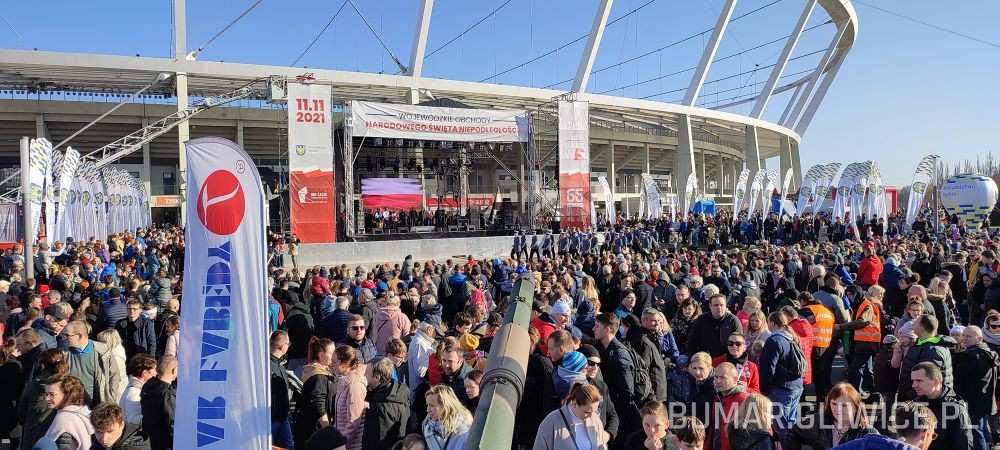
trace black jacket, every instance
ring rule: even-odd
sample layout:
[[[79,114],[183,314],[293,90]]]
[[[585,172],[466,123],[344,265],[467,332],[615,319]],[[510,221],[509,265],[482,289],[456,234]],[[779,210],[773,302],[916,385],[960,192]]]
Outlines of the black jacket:
[[[753,430],[753,431],[735,427],[733,424],[728,424],[728,435],[730,450],[772,450],[776,449],[776,441],[774,436],[766,432]],[[827,447],[814,447],[817,448],[829,448]]]
[[[549,358],[536,352],[528,356],[527,366],[522,399],[516,410],[515,417],[516,442],[529,447],[533,445],[537,432],[537,425],[530,425],[541,423],[545,416],[543,412],[543,392],[545,384],[552,380],[553,364]],[[607,385],[604,394],[607,399]]]
[[[659,338],[655,333],[647,332],[644,328],[638,327],[634,327],[629,329],[626,339],[639,357],[643,359],[649,371],[649,376],[653,395],[657,401],[661,402],[666,401],[667,395],[667,386],[666,375],[663,358],[660,354],[658,343]]]
[[[151,448],[149,440],[145,434],[138,425],[126,423],[122,436],[110,447],[102,447],[95,436],[92,438],[91,449],[94,450],[150,450]]]
[[[297,404],[297,414],[294,426],[293,433],[296,448],[300,448],[313,433],[321,428],[319,420],[325,414],[332,424],[335,420],[335,382],[333,376],[324,374],[316,374],[311,376],[304,382],[300,399]]]
[[[700,351],[708,352],[714,358],[725,354],[729,335],[733,333],[742,333],[742,327],[737,317],[733,314],[727,312],[723,317],[716,319],[710,311],[698,317],[691,326],[686,344],[686,353],[689,357]]]
[[[165,450],[173,448],[173,431],[175,414],[176,394],[174,387],[155,377],[148,380],[143,386],[140,393],[140,403],[143,416],[142,421],[142,428],[149,435],[150,449],[155,450]]]
[[[0,390],[0,438],[8,438],[13,430],[17,427],[18,422],[15,410],[25,384],[21,365],[19,361],[15,359],[11,359],[0,367],[0,386],[4,386],[4,389]]]
[[[271,398],[271,422],[281,422],[287,419],[290,407],[289,388],[288,374],[280,359],[270,355],[269,359]]]
[[[613,402],[609,401],[602,401],[600,404],[600,416],[604,425],[604,429],[610,436],[609,441],[613,441],[618,436],[619,424],[619,419],[615,408]],[[610,398],[607,385],[604,381],[602,376],[599,372],[597,377],[592,379],[588,378],[588,382],[598,389],[602,399]]]
[[[971,423],[965,403],[952,390],[946,386],[943,395],[936,399],[929,399],[925,397],[918,397],[915,401],[919,403],[925,403],[932,412],[939,418],[935,431],[937,436],[930,445],[929,450],[940,450],[971,449],[973,444],[973,438],[971,430]]]
[[[653,305],[653,287],[645,282],[639,282],[633,287],[636,294],[636,305],[634,310],[638,312],[640,316],[645,309]]]
[[[153,321],[141,315],[134,323],[135,328],[130,332],[129,328],[130,322],[128,318],[117,321],[115,328],[119,334],[123,342],[123,346],[126,351],[127,357],[131,358],[134,354],[143,353],[150,355],[156,355],[157,345],[157,337],[155,327]]]
[[[410,414],[409,403],[409,389],[398,382],[391,380],[368,392],[365,399],[369,406],[364,419],[364,428],[362,438],[362,448],[366,450],[378,450],[390,448],[406,435],[407,423]]]
[[[167,331],[165,325],[167,318],[178,315],[177,313],[169,309],[163,308],[160,313],[158,313],[154,323],[157,339],[157,344],[156,346],[158,353],[157,357],[161,357],[165,350],[167,338],[169,333]]]
[[[841,437],[839,442],[833,442],[832,424],[834,420],[831,414],[825,411],[821,413],[813,413],[812,417],[800,419],[792,428],[787,435],[787,444],[784,450],[799,450],[806,446],[816,449],[822,448],[827,449],[861,438],[870,433],[879,433],[872,427],[858,427],[847,430]],[[802,425],[809,424],[808,428]]]
[[[922,362],[933,362],[942,370],[944,387],[950,389],[954,387],[953,369],[951,351],[955,346],[955,342],[950,336],[946,337],[935,336],[920,345],[915,345],[908,350],[901,363],[900,372],[899,393],[902,401],[909,400],[915,398],[915,393],[912,387],[911,372],[913,367]]]
[[[955,384],[955,391],[968,405],[968,410],[970,417],[979,418],[994,414],[997,412],[994,400],[998,367],[1000,367],[1000,357],[986,346],[985,342],[953,355],[953,369],[955,378],[962,381]]]
[[[310,339],[313,335],[313,319],[307,307],[304,303],[295,303],[285,315],[285,319],[281,326],[282,329],[288,332],[290,344],[286,357],[289,359],[297,359],[306,358],[308,350],[308,344]]]

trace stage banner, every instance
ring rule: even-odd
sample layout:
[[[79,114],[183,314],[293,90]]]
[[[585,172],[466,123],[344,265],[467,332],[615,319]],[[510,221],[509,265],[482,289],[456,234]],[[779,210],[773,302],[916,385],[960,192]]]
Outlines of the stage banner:
[[[67,201],[69,197],[69,192],[74,177],[80,176],[77,172],[80,156],[79,152],[69,146],[63,156],[59,169],[56,173],[58,177],[54,185],[56,196],[59,202],[56,214],[55,232],[51,241],[60,240],[64,240],[70,234],[71,222],[67,214],[68,210]],[[85,238],[81,236],[77,237],[81,239]]]
[[[367,178],[361,180],[361,188],[363,207],[367,209],[407,210],[411,209],[422,210],[423,202],[423,188],[418,178]]]
[[[351,110],[353,121],[353,136],[369,138],[401,138],[423,140],[476,142],[527,142],[529,138],[529,112],[522,110],[489,110],[462,108],[437,107],[352,101]]]
[[[816,213],[821,211],[829,197],[830,192],[834,182],[836,175],[842,164],[838,162],[834,162],[826,165],[817,184],[815,195],[816,200],[813,205],[813,212]]]
[[[180,320],[187,325],[180,332],[180,356],[177,389],[175,428],[173,449],[239,449],[266,450],[270,448],[270,391],[268,357],[268,325],[265,305],[268,297],[265,263],[265,199],[258,171],[249,156],[233,142],[217,137],[204,137],[187,141],[187,183],[189,195],[185,214],[189,217],[185,237],[188,250],[185,255],[183,282],[186,303]]]
[[[44,194],[46,173],[50,170],[52,145],[47,139],[41,138],[31,140],[29,146],[29,166],[28,170],[29,184],[29,191],[28,195],[31,221],[33,230],[35,235],[29,239],[25,239],[25,243],[34,243],[38,235],[40,222],[42,211],[42,202]]]
[[[331,85],[291,83],[287,86],[288,98],[288,120],[290,185],[289,190],[292,231],[303,243],[333,243],[336,239],[336,201],[334,179],[334,159],[330,113]]]
[[[763,189],[763,183],[767,174],[765,169],[761,169],[754,175],[749,192],[749,198],[747,204],[748,218],[753,217],[757,203]]]
[[[938,155],[926,155],[919,163],[914,174],[908,201],[906,221],[907,225],[912,225],[920,211],[928,186],[934,173],[934,168],[937,163]]]
[[[602,175],[597,178],[601,186],[604,196],[608,222],[613,226],[617,220],[617,216],[615,208],[614,200],[609,183],[606,177]]]
[[[825,166],[821,165],[812,165],[807,171],[800,186],[795,204],[796,208],[795,216],[799,216],[804,214],[804,210],[810,203],[816,191],[816,183],[821,173]]]
[[[738,216],[742,206],[745,204],[744,199],[745,201],[746,190],[749,177],[749,169],[745,168],[741,170],[735,189],[733,201],[734,207],[733,206],[734,215]]]
[[[559,180],[561,219],[561,228],[576,227],[586,230],[591,226],[591,214],[589,210],[591,206],[589,130],[589,101],[559,101],[559,112],[558,136],[559,144]]]

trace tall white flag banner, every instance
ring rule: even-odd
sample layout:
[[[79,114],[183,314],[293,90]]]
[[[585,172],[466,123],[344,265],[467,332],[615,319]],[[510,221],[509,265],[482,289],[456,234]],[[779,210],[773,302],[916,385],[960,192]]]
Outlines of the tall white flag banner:
[[[834,162],[826,165],[820,182],[818,182],[815,194],[816,200],[813,205],[813,212],[816,213],[821,211],[829,197],[830,192],[837,174],[842,164],[838,162]]]
[[[63,240],[69,236],[71,220],[67,214],[69,209],[67,203],[73,178],[79,176],[77,172],[80,154],[70,146],[63,156],[59,169],[56,173],[58,177],[55,184],[56,195],[59,203],[57,209],[54,239],[50,239],[53,243],[56,239]],[[75,236],[80,239],[84,239],[84,236]]]
[[[938,159],[938,155],[928,155],[921,159],[916,169],[911,187],[906,213],[906,223],[911,226],[916,218],[919,212],[929,184],[934,173],[934,167]]]
[[[860,237],[860,231],[857,226],[858,219],[864,216],[863,207],[866,194],[873,161],[866,161],[859,164],[857,168],[857,172],[854,178],[851,194],[851,203],[850,225],[855,230],[855,235]]]
[[[738,216],[742,206],[746,203],[744,201],[746,194],[747,185],[749,177],[749,169],[745,168],[741,170],[736,186],[733,200],[734,206],[733,208],[734,214]]]
[[[821,165],[813,165],[806,172],[799,190],[795,205],[796,207],[796,216],[803,214],[804,210],[813,198],[816,191],[816,184],[825,166]]]
[[[692,202],[693,198],[696,196],[698,187],[696,174],[692,173],[688,177],[685,188],[684,203],[684,209],[683,213],[686,217],[687,214],[691,212]]]
[[[607,218],[610,224],[615,225],[617,217],[613,198],[609,182],[606,177],[602,175],[597,178],[601,186],[605,199],[605,205],[607,214]]]
[[[56,239],[57,231],[56,226],[57,204],[59,201],[59,194],[57,182],[57,178],[63,162],[63,154],[54,148],[51,153],[51,161],[45,177],[45,200],[44,204],[45,212],[45,224],[46,244],[50,246]]]
[[[775,168],[766,173],[766,186],[763,192],[762,205],[762,216],[766,217],[771,210],[773,193],[776,186],[778,176],[778,172]]]
[[[233,142],[217,137],[206,137],[186,141],[188,192],[186,242],[184,277],[185,307],[181,312],[180,353],[177,399],[173,449],[235,449],[268,450],[270,446],[270,399],[266,302],[264,195],[258,172],[248,155]]]
[[[25,239],[26,243],[33,243],[37,237],[42,211],[42,202],[44,194],[46,173],[48,172],[51,161],[52,144],[47,139],[41,138],[31,140],[29,144],[29,164],[28,173],[29,181],[28,204],[30,209],[29,213],[31,218],[32,227],[35,235]]]
[[[753,216],[760,194],[763,189],[763,183],[766,176],[766,171],[761,168],[754,176],[749,193],[749,199],[747,204],[748,208],[748,218]]]
[[[789,168],[786,172],[784,178],[781,189],[779,199],[779,216],[784,215],[785,203],[785,199],[787,196],[789,187],[790,187],[793,175],[793,169]]]
[[[834,219],[844,219],[850,204],[851,193],[853,185],[854,179],[857,173],[857,168],[859,163],[851,163],[843,171],[838,182],[835,186],[836,191],[836,195],[834,199],[833,216]]]
[[[561,221],[561,227],[574,227],[586,230],[590,227],[591,214],[588,210],[591,206],[590,151],[590,138],[589,101],[559,101],[558,108],[559,186]]]

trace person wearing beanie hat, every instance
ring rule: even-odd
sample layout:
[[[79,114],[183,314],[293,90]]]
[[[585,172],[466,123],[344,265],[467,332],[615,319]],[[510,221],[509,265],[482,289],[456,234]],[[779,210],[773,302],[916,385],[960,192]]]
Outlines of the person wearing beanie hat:
[[[459,345],[464,352],[463,357],[468,365],[474,369],[482,371],[484,370],[487,362],[485,352],[478,350],[480,342],[479,336],[472,333],[467,333],[460,338],[459,339]]]
[[[305,450],[337,450],[346,449],[348,440],[335,426],[331,425],[318,430],[309,437],[305,445]]]
[[[587,358],[581,353],[577,351],[571,351],[564,355],[560,364],[553,373],[553,380],[556,393],[560,399],[565,399],[572,385],[578,383],[587,384],[586,376],[584,370],[587,366]]]

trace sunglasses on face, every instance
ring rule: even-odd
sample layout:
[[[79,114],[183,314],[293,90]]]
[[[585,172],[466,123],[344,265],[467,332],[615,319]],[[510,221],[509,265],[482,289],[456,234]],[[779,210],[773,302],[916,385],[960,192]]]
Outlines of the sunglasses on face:
[[[990,325],[989,323],[989,328],[992,329],[1000,329],[1000,323],[991,323]]]
[[[734,341],[730,341],[732,342],[728,342],[727,345],[729,347],[740,347],[746,344],[743,343],[745,342]]]
[[[362,330],[365,328],[362,326],[351,326],[353,327],[349,327],[349,329],[354,330]]]
[[[591,367],[594,367],[599,366],[600,362],[588,361],[587,365]]]

